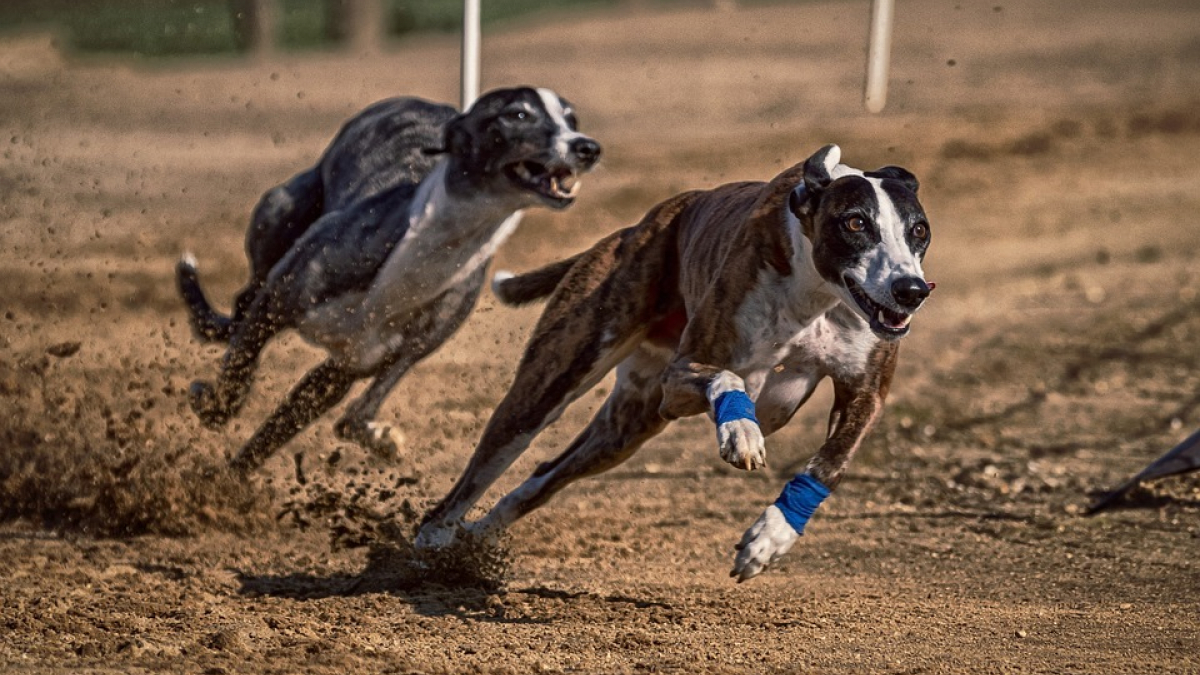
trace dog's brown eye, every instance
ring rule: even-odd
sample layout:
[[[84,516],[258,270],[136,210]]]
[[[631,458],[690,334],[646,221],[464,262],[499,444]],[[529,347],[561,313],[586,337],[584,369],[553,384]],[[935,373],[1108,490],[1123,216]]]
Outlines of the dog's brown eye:
[[[928,236],[928,225],[922,222],[918,222],[911,227],[911,235],[916,239],[926,239]]]
[[[506,121],[515,122],[524,122],[528,117],[528,112],[521,110],[509,111],[504,113],[503,117]]]
[[[844,226],[848,231],[857,233],[863,231],[866,227],[866,222],[862,217],[856,216],[852,216],[845,221]]]

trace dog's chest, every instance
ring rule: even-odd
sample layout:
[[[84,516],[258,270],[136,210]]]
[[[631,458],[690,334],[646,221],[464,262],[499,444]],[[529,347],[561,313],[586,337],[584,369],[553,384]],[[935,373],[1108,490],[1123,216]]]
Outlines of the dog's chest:
[[[805,288],[764,280],[744,299],[735,316],[737,339],[734,351],[733,366],[735,371],[749,373],[785,366],[794,370],[828,373],[859,372],[866,367],[869,355],[877,341],[867,325],[833,295]]]
[[[414,318],[422,315],[454,289],[469,291],[466,286],[488,262],[519,222],[521,214],[509,205],[490,203],[482,199],[456,200],[446,194],[441,171],[436,169],[430,180],[423,183],[409,209],[407,230],[365,291],[344,294],[309,310],[298,327],[307,339],[362,367],[380,358],[412,323]],[[463,292],[461,298],[475,298],[475,293]]]
[[[420,306],[465,281],[492,257],[518,224],[521,214],[501,205],[487,203],[482,200],[463,201],[449,198],[441,181],[435,181],[429,187],[418,192],[410,213],[409,229],[393,253],[389,256],[371,289],[376,305],[384,305],[394,309]]]

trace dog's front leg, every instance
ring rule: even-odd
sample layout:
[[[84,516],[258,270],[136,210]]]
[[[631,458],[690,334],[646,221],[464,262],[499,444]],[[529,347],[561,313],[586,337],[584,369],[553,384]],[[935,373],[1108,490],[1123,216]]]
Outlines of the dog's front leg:
[[[706,390],[706,397],[709,401],[717,429],[718,446],[722,459],[734,466],[747,470],[754,470],[766,466],[765,439],[755,414],[755,405],[747,393],[744,379],[729,371],[721,371],[711,381]]]
[[[755,405],[747,393],[744,379],[731,371],[700,364],[690,357],[680,357],[673,362],[664,375],[664,400],[660,410],[663,417],[669,419],[707,412],[711,414],[716,424],[717,440],[721,458],[732,465],[745,470],[753,470],[767,466],[764,437],[755,414]]]
[[[774,504],[768,507],[745,533],[736,548],[738,552],[731,575],[741,582],[756,576],[789,551],[795,542],[803,533],[806,524],[817,508],[839,483],[850,461],[881,412],[895,367],[897,348],[895,343],[880,343],[870,357],[865,374],[848,379],[834,378],[835,400],[831,411],[829,435],[820,449],[809,462],[805,469],[787,484]]]

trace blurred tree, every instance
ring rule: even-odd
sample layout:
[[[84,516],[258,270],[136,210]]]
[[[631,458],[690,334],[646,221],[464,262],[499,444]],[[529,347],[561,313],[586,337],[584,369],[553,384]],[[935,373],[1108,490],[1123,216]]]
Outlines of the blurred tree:
[[[233,21],[235,41],[238,49],[244,52],[252,52],[260,54],[269,53],[273,49],[275,17],[274,13],[273,0],[229,0]]]
[[[334,43],[345,45],[356,52],[377,52],[381,45],[383,17],[381,0],[325,0],[326,17],[325,21],[326,37]]]

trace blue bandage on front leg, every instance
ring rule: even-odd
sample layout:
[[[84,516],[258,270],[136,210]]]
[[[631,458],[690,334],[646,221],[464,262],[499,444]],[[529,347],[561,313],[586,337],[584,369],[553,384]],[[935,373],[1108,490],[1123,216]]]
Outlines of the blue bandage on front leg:
[[[755,407],[753,402],[745,392],[740,390],[730,390],[720,395],[713,403],[716,425],[721,425],[735,420],[748,419],[756,423],[758,422],[755,416]]]
[[[806,524],[818,507],[830,494],[830,489],[808,473],[802,473],[795,476],[785,487],[775,502],[775,506],[779,508],[788,523],[798,534],[802,534]]]

